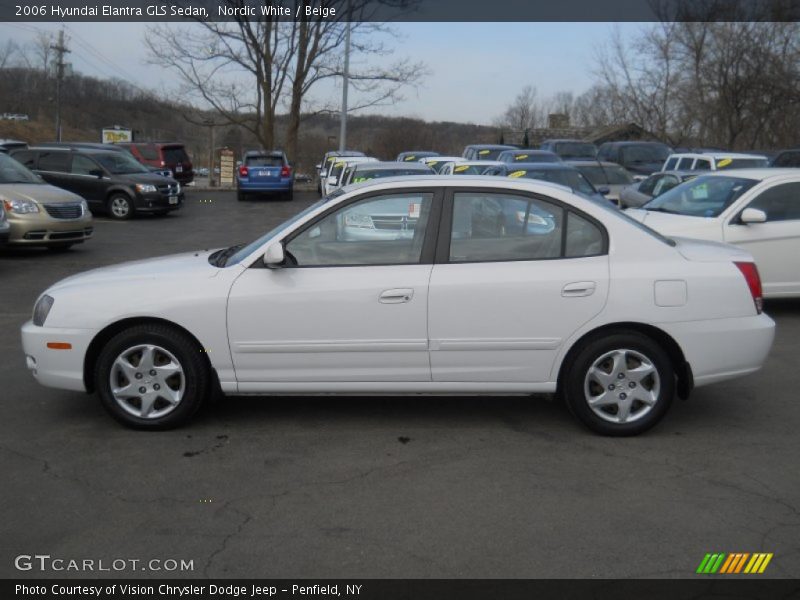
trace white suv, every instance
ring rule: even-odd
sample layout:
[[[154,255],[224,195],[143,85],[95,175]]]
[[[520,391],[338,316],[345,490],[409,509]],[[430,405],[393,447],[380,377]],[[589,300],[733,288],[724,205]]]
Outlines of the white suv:
[[[661,172],[679,170],[683,171],[694,170],[714,170],[738,168],[762,168],[768,166],[768,160],[766,156],[755,154],[729,153],[722,152],[708,153],[674,153],[669,156],[662,167]]]

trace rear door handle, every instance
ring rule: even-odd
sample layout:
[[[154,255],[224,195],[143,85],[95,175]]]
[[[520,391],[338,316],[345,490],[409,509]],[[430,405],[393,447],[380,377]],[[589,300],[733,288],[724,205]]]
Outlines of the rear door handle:
[[[583,281],[581,282],[574,282],[566,284],[562,289],[561,295],[564,297],[583,297],[592,295],[596,288],[596,282],[590,281]]]
[[[382,292],[379,297],[379,303],[389,304],[404,303],[409,302],[413,298],[414,290],[412,289],[390,289]]]

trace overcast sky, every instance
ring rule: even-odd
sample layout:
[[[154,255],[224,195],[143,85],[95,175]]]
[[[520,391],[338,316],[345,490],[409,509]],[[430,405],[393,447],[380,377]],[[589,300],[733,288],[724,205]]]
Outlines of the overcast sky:
[[[442,120],[489,124],[525,85],[534,85],[542,98],[560,91],[572,91],[577,95],[590,87],[597,48],[609,39],[614,28],[618,27],[624,37],[634,36],[644,25],[634,23],[400,23],[393,26],[401,38],[390,42],[395,49],[395,57],[425,62],[430,72],[419,89],[405,91],[405,101],[375,111],[385,114],[420,117],[429,120]],[[77,72],[98,77],[116,76],[148,89],[172,91],[176,89],[175,77],[169,70],[147,63],[148,54],[142,40],[146,29],[152,25],[144,23],[70,23],[65,30],[72,53],[67,57]],[[31,40],[37,30],[57,31],[60,26],[55,23],[0,23],[0,39],[13,39],[21,43]],[[316,95],[339,97],[341,90],[330,86],[315,90]]]

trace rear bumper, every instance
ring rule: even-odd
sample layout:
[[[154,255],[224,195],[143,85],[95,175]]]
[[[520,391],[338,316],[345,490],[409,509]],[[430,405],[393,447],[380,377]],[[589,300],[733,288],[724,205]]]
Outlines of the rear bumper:
[[[695,386],[705,385],[739,377],[760,370],[770,351],[774,339],[775,325],[774,321],[764,314],[750,317],[720,319],[692,322],[657,324],[655,325],[672,336],[682,349],[693,373]]]
[[[237,183],[237,187],[240,192],[254,193],[287,192],[293,189],[293,179],[282,179],[284,180],[273,182],[253,182],[238,180]]]
[[[27,366],[37,381],[44,386],[75,391],[86,391],[83,375],[84,361],[87,349],[96,332],[94,330],[39,327],[29,321],[22,326],[21,332],[23,349],[26,357]],[[71,349],[51,349],[46,346],[51,342],[71,344]]]

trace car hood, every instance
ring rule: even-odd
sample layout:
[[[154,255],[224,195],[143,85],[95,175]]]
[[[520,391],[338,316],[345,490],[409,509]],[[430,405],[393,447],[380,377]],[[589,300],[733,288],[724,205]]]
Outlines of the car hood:
[[[691,237],[692,232],[703,231],[708,231],[710,227],[715,227],[716,218],[698,217],[658,212],[635,208],[626,209],[625,213],[662,234],[670,236],[677,235],[685,235]]]
[[[44,203],[79,202],[83,199],[76,194],[54,186],[46,184],[0,184],[0,198],[11,201],[16,200],[26,200]]]
[[[51,286],[48,291],[58,291],[76,287],[84,288],[97,285],[110,286],[118,286],[132,281],[138,285],[147,281],[158,281],[159,285],[180,280],[210,278],[217,276],[222,269],[209,265],[208,256],[214,251],[208,250],[184,253],[149,259],[133,261],[95,269],[66,278]]]
[[[664,161],[657,161],[659,162],[637,163],[630,163],[624,166],[629,172],[638,174],[647,175],[660,171]]]

